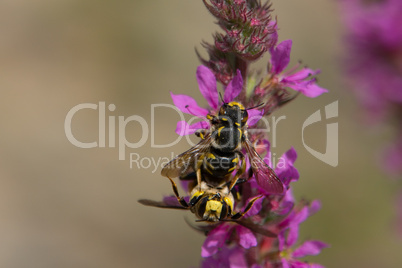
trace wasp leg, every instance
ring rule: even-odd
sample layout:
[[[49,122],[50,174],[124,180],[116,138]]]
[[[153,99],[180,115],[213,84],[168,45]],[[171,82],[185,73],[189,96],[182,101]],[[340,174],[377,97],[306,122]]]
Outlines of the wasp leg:
[[[183,207],[188,208],[189,206],[187,202],[185,201],[183,197],[180,197],[176,183],[169,177],[168,178],[170,181],[172,185],[173,191],[178,201]]]
[[[234,187],[232,188],[230,192],[231,192],[234,198],[237,202],[241,201],[242,183],[246,182],[247,180],[243,178],[239,178],[236,183],[237,187],[238,185],[239,187],[238,189]],[[224,185],[228,188],[231,182],[230,180],[229,182]]]
[[[204,156],[201,156],[199,160],[198,158],[195,168],[196,172],[197,182],[200,192],[201,190],[201,183],[202,179],[201,174],[201,168],[205,160]]]
[[[207,133],[205,129],[200,129],[202,130],[197,130],[195,133],[196,136],[202,138],[200,139],[205,139],[206,133]]]
[[[241,161],[242,162],[240,167],[237,171],[234,177],[230,180],[231,182],[229,188],[231,191],[236,184],[240,176],[245,172],[246,168],[246,163],[245,158],[243,154],[239,153],[238,156],[238,157]]]
[[[201,190],[201,170],[200,167],[197,171],[197,183],[199,187],[200,192]]]
[[[232,220],[237,220],[244,216],[252,207],[257,200],[263,197],[262,195],[260,196],[258,196],[249,201],[249,202],[243,212],[239,212],[235,214],[232,216],[231,217]]]
[[[209,114],[205,117],[209,120],[213,122],[211,123],[217,123],[215,122],[219,121],[217,117],[215,115]]]

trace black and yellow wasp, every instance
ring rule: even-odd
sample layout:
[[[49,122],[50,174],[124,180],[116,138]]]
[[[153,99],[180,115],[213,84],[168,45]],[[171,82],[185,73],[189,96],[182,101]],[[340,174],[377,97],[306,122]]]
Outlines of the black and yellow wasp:
[[[247,127],[248,113],[242,104],[235,102],[229,102],[222,105],[217,116],[207,115],[211,125],[211,130],[198,132],[201,141],[191,149],[181,154],[163,167],[161,174],[169,178],[175,195],[179,204],[171,204],[144,199],[138,201],[145,205],[164,208],[190,209],[200,221],[211,223],[222,221],[233,221],[269,236],[273,234],[265,230],[261,230],[250,221],[241,219],[261,196],[257,196],[249,201],[242,212],[234,213],[234,200],[233,193],[235,185],[239,183],[239,178],[245,173],[246,167],[245,155],[240,151],[245,148],[254,174],[259,185],[271,194],[282,194],[284,190],[283,184],[270,167],[263,161],[255,150],[247,136]],[[181,180],[190,180],[189,191],[191,197],[188,203],[179,195],[176,183],[171,179],[179,176]]]
[[[191,198],[187,203],[184,198],[179,195],[176,183],[170,178],[169,179],[172,185],[173,191],[179,203],[176,204],[172,204],[144,199],[139,200],[139,202],[145,205],[164,208],[187,209],[194,213],[199,220],[196,221],[203,221],[211,223],[221,221],[234,221],[239,219],[250,210],[254,203],[263,196],[258,196],[250,200],[245,209],[241,212],[234,213],[234,198],[231,189],[226,185],[222,187],[216,187],[207,184],[203,179],[199,185],[192,184],[189,189]],[[196,176],[194,172],[189,174],[183,179],[188,180],[196,180]]]
[[[161,201],[155,201],[147,199],[140,199],[139,202],[144,205],[162,208],[179,209],[189,210],[196,215],[199,220],[196,222],[205,222],[209,224],[206,226],[194,226],[190,224],[192,227],[200,231],[207,233],[213,228],[213,224],[220,222],[234,222],[246,227],[254,232],[270,237],[276,237],[277,235],[269,230],[251,221],[251,220],[242,218],[252,207],[256,201],[263,196],[258,196],[250,200],[242,212],[234,213],[234,198],[232,192],[227,185],[223,187],[213,187],[202,180],[200,185],[193,184],[191,192],[191,199],[187,203],[182,196],[181,198],[179,195],[176,183],[171,179],[169,179],[172,185],[173,191],[179,203],[172,204],[171,202]],[[190,173],[183,179],[196,181],[196,173]]]
[[[261,159],[248,138],[247,127],[248,113],[242,104],[235,102],[229,102],[222,105],[217,116],[208,115],[211,127],[208,132],[205,130],[198,132],[198,136],[202,139],[199,143],[187,151],[181,154],[164,166],[161,172],[162,175],[171,179],[177,177],[184,178],[186,174],[192,171],[196,172],[197,183],[201,191],[201,183],[203,180],[209,185],[213,187],[222,187],[229,184],[228,188],[231,190],[236,184],[239,178],[245,173],[246,167],[245,157],[241,150],[244,148],[250,161],[251,169],[259,185],[267,192],[273,194],[281,194],[285,191],[283,184],[272,169]]]
[[[178,201],[177,205],[144,199],[138,201],[145,205],[164,208],[187,209],[192,211],[200,221],[211,223],[222,221],[233,221],[265,235],[272,236],[273,234],[242,218],[252,207],[261,196],[257,196],[249,201],[242,212],[234,213],[234,200],[233,193],[235,185],[239,183],[239,179],[245,172],[246,166],[245,157],[241,150],[245,148],[254,174],[260,186],[270,193],[275,194],[282,194],[284,190],[283,184],[273,171],[260,157],[247,137],[247,128],[248,112],[241,103],[231,102],[222,105],[217,116],[207,115],[211,125],[210,131],[199,131],[198,136],[202,139],[199,143],[189,150],[181,154],[163,167],[161,174],[168,177],[172,185],[173,191]],[[176,177],[190,181],[189,191],[190,199],[188,203],[179,195],[176,183],[171,179]]]

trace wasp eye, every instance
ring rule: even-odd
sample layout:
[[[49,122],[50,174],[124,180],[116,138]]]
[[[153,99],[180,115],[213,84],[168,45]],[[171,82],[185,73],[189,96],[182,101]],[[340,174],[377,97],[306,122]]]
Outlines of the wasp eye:
[[[224,106],[221,106],[219,113],[221,115],[225,115],[226,114],[226,110]]]
[[[224,220],[227,217],[228,213],[229,213],[227,204],[224,202],[222,202],[221,214],[220,215],[220,220]]]
[[[245,110],[243,111],[242,112],[242,118],[241,122],[244,124],[247,122],[248,118],[248,114],[246,110]]]
[[[208,201],[208,199],[209,198],[206,197],[202,198],[200,202],[196,212],[199,216],[201,218],[202,218],[206,210],[206,206]]]

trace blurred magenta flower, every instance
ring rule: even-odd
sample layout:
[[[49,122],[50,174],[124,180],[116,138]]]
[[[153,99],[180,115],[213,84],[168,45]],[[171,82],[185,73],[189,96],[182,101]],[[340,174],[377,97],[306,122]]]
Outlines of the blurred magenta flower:
[[[362,105],[366,108],[367,114],[367,119],[372,122],[377,122],[385,119],[388,114],[393,110],[391,106],[394,104],[402,105],[402,99],[402,1],[396,0],[388,0],[367,2],[356,0],[342,0],[341,5],[344,22],[347,27],[346,44],[348,49],[344,67],[348,78]]]
[[[347,27],[346,41],[347,49],[347,55],[345,59],[345,74],[360,102],[365,109],[366,119],[369,123],[392,122],[396,130],[396,142],[390,145],[385,156],[385,169],[392,174],[402,174],[402,86],[402,1],[396,0],[389,0],[365,2],[356,0],[342,1],[341,5],[344,22]]]
[[[394,129],[394,141],[389,143],[382,156],[382,168],[394,177],[402,178],[402,25],[402,1],[398,0],[367,1],[355,0],[340,0],[344,23],[347,29],[346,38],[346,52],[343,66],[346,78],[356,95],[358,100],[364,109],[364,117],[368,123],[377,124],[390,124]],[[402,229],[402,218],[399,223]]]

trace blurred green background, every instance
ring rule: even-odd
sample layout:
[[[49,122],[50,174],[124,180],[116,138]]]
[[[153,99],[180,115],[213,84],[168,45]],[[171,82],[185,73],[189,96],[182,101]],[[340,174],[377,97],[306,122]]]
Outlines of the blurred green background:
[[[144,207],[136,202],[141,198],[159,199],[171,192],[170,182],[159,175],[160,169],[130,167],[128,153],[137,153],[142,157],[158,159],[180,153],[190,147],[185,140],[170,148],[152,148],[150,137],[145,145],[137,149],[126,148],[126,161],[118,160],[118,148],[101,148],[83,149],[75,147],[66,139],[63,122],[69,110],[78,104],[103,102],[117,106],[115,111],[105,113],[109,117],[138,115],[151,122],[151,104],[172,103],[169,92],[188,94],[197,99],[202,106],[206,104],[198,90],[194,72],[199,62],[194,52],[195,46],[206,55],[200,44],[201,40],[212,41],[211,33],[219,29],[200,1],[177,0],[165,1],[92,1],[6,0],[0,2],[0,88],[1,92],[0,175],[0,267],[196,267],[200,260],[200,249],[204,238],[189,228],[183,218],[194,219],[190,213]],[[293,184],[296,197],[322,200],[323,209],[301,225],[301,239],[320,239],[332,245],[320,255],[308,259],[330,267],[402,267],[402,240],[395,232],[395,207],[396,183],[386,177],[376,163],[379,151],[390,134],[390,129],[370,129],[360,123],[360,111],[350,91],[342,80],[340,62],[343,53],[341,20],[335,1],[305,0],[273,1],[280,28],[280,40],[293,39],[292,64],[300,60],[312,68],[320,68],[319,84],[331,91],[315,100],[301,96],[273,115],[287,117],[278,124],[277,145],[273,150],[278,157],[293,145],[298,151],[297,167],[301,175],[300,181]],[[313,157],[303,146],[301,135],[302,124],[311,114],[336,100],[339,100],[339,117],[329,122],[339,122],[339,165],[334,168]],[[73,133],[80,141],[89,142],[98,140],[98,113],[93,110],[83,110],[75,115],[72,126]],[[172,110],[162,108],[155,112],[155,142],[159,144],[173,142],[177,137],[174,131],[179,115]],[[306,144],[324,153],[326,140],[325,120],[306,129]],[[140,124],[132,123],[126,127],[126,138],[134,143],[141,138]],[[265,69],[266,59],[253,67]]]

